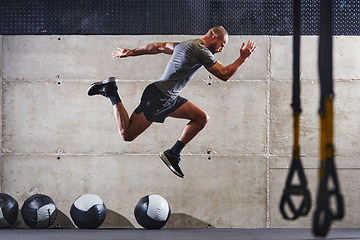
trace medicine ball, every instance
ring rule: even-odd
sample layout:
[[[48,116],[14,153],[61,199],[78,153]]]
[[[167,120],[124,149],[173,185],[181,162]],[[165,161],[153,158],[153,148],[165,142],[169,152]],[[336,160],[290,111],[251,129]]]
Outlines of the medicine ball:
[[[141,198],[137,204],[135,208],[134,213],[136,219],[139,224],[146,229],[160,229],[165,226],[171,214],[171,211],[167,201],[160,195],[153,194]]]
[[[41,194],[34,194],[25,201],[21,209],[21,213],[24,221],[26,225],[32,228],[47,228],[53,224],[57,216],[57,209],[55,204],[49,196]]]
[[[6,228],[12,225],[17,221],[18,215],[18,204],[16,200],[12,197],[9,195],[4,193],[0,193],[0,228]]]
[[[85,229],[96,229],[104,222],[107,212],[105,205],[101,198],[99,196],[92,194],[84,194],[77,198],[72,205],[70,210],[70,214],[75,224],[78,228]]]

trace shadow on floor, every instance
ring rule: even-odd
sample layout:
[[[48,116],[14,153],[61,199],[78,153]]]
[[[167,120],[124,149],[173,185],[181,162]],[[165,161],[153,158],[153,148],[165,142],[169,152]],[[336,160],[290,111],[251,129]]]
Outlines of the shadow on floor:
[[[128,219],[121,215],[109,209],[107,209],[107,214],[105,219],[103,223],[100,227],[103,228],[135,228],[134,226]]]
[[[165,224],[165,228],[213,228],[213,226],[212,225],[201,220],[186,214],[180,213],[172,213],[166,225]]]

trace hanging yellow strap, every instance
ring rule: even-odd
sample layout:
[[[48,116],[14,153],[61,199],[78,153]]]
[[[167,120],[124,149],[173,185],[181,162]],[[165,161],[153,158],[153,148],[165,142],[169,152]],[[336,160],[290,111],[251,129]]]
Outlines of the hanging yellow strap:
[[[294,112],[294,116],[293,118],[294,122],[293,124],[294,144],[293,148],[294,154],[293,158],[295,159],[293,160],[299,160],[300,158],[299,153],[300,155],[299,145],[300,127],[299,128],[300,122],[300,112]]]
[[[313,230],[316,236],[326,236],[327,233],[332,221],[342,219],[344,215],[343,201],[338,182],[334,160],[333,133],[333,95],[324,97],[324,106],[323,110],[320,114],[321,123],[320,130],[320,161],[321,165],[319,170],[320,182],[317,199],[317,207],[314,214],[313,225]],[[336,200],[335,204],[331,203],[330,200],[332,197]],[[333,182],[331,189],[328,184],[330,180]]]
[[[333,98],[334,97],[330,96],[324,99],[324,109],[325,111],[321,113],[320,132],[320,155],[321,165],[324,165],[327,160],[329,159],[333,159],[334,155],[334,150],[332,140],[333,142]],[[322,166],[320,169],[320,178],[323,179],[324,177],[324,169]]]

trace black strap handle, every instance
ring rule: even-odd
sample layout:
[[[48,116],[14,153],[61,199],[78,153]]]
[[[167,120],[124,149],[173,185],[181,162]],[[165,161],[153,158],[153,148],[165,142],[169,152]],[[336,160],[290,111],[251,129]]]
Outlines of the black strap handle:
[[[336,172],[334,164],[333,158],[329,158],[324,162],[321,165],[320,171],[323,171],[323,175],[320,181],[320,186],[318,194],[317,204],[317,208],[314,215],[314,226],[313,230],[315,235],[322,236],[326,236],[327,233],[332,221],[342,219],[344,215],[343,204],[343,199],[340,193]],[[336,205],[331,208],[330,203],[330,199],[336,200]],[[332,178],[333,184],[333,189],[328,189],[329,183]],[[329,148],[333,148],[330,145]]]
[[[283,193],[280,204],[280,210],[284,218],[291,220],[295,220],[300,216],[306,216],[311,208],[311,200],[310,193],[307,188],[307,183],[303,169],[300,159],[294,158],[292,162],[291,166],[286,182],[286,186]],[[292,195],[299,196],[303,196],[302,201],[298,208],[296,208],[291,198]],[[295,185],[291,184],[296,170],[300,181],[300,185]],[[292,216],[288,216],[290,215],[284,210],[287,204],[292,213]]]

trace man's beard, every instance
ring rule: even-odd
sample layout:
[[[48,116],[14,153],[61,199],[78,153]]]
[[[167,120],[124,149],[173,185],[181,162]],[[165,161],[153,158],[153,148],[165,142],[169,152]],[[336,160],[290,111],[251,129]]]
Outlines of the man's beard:
[[[213,52],[211,53],[214,54],[216,53],[215,47],[216,48],[217,43],[216,42],[212,44],[207,48],[211,51],[209,52]]]

